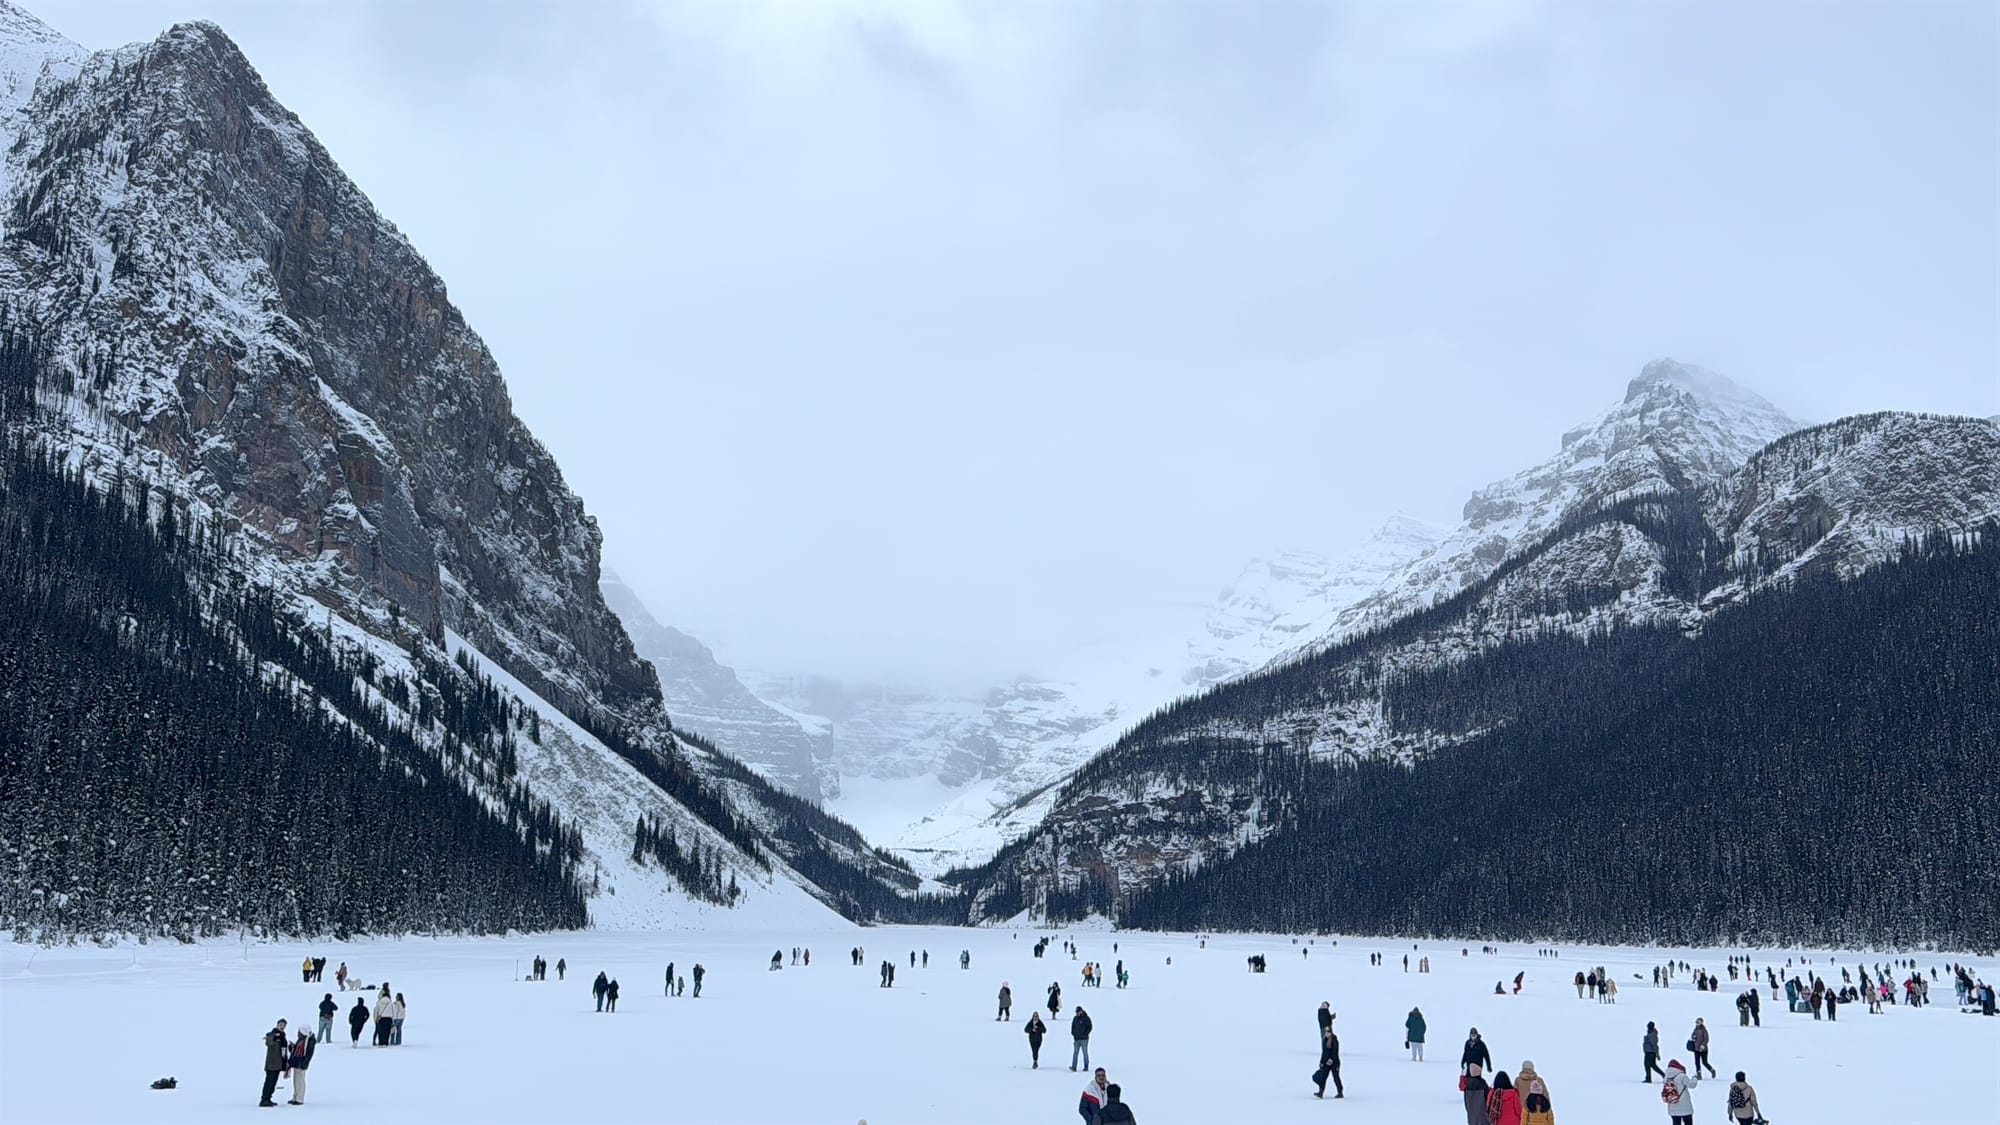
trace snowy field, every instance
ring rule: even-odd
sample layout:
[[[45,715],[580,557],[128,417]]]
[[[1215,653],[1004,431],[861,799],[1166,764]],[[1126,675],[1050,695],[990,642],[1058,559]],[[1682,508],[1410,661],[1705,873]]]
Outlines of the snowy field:
[[[1456,1060],[1468,1027],[1478,1026],[1503,1070],[1533,1059],[1566,1125],[1665,1122],[1657,1086],[1640,1085],[1639,1041],[1647,1020],[1658,1021],[1666,1057],[1693,1061],[1681,1047],[1698,1015],[1707,1019],[1721,1076],[1696,1090],[1696,1122],[1722,1123],[1730,1072],[1745,1069],[1777,1125],[1985,1123],[2000,1121],[2000,1021],[1958,1012],[1946,973],[1926,1009],[1845,1007],[1837,1024],[1786,1014],[1765,989],[1762,1029],[1738,1029],[1732,987],[1700,995],[1683,978],[1664,992],[1638,980],[1663,953],[1566,948],[1552,961],[1523,946],[1461,958],[1458,947],[1421,942],[1405,975],[1397,941],[1318,939],[1304,958],[1288,937],[1149,935],[1076,931],[1085,959],[1128,964],[1132,988],[1086,989],[1058,941],[1042,961],[1030,956],[1038,931],[877,928],[778,933],[689,932],[238,946],[0,947],[0,1121],[207,1122],[302,1117],[325,1122],[803,1122],[826,1123],[1072,1122],[1084,1076],[1069,1072],[1068,1015],[1080,1002],[1095,1019],[1091,1058],[1121,1084],[1139,1122],[1461,1122]],[[312,1066],[305,1107],[256,1108],[264,1033],[279,1016],[307,1028],[340,960],[371,984],[387,978],[411,1006],[402,1047],[350,1049],[343,1018]],[[1347,1099],[1314,1100],[1315,1008],[1325,998],[1338,1014]],[[1022,1022],[1055,979],[1063,983],[1063,1018],[1052,1023],[1040,1071],[1030,1070]],[[1616,1007],[1577,1000],[1570,974],[1602,961],[1623,984]],[[670,959],[683,976],[697,960],[709,971],[702,999],[661,997],[661,974]],[[1428,1062],[1412,1063],[1402,1045],[1404,1015],[1416,1004],[1429,1019]],[[621,981],[619,1012],[595,1014],[588,982],[602,969]],[[568,981],[520,981],[535,954],[569,963]],[[329,957],[325,985],[300,984],[297,962],[308,951]],[[1004,979],[1016,995],[1013,1023],[995,1023],[995,995]],[[1492,996],[1493,984],[1527,970],[1524,995]],[[1723,971],[1723,954],[1682,952],[1689,964]],[[893,991],[876,986],[881,959],[900,965]],[[790,967],[792,945],[811,946],[812,966]],[[1269,973],[1248,974],[1246,955],[1267,953]],[[930,950],[929,969],[908,968],[910,950]],[[1822,972],[1855,959],[1812,954]],[[783,972],[765,969],[776,948],[788,951]],[[166,1074],[181,1081],[173,1092],[147,1088]],[[864,944],[867,963],[851,967],[847,951]],[[1990,981],[2000,962],[1970,961]],[[956,967],[959,949],[972,951],[970,972]]]

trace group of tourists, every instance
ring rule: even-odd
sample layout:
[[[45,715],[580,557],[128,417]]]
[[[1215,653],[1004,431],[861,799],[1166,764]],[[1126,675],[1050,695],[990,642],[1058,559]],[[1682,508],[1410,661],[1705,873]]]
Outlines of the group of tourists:
[[[275,1106],[274,1095],[281,1079],[289,1081],[289,1105],[303,1105],[306,1097],[306,1078],[318,1045],[333,1038],[334,1021],[342,1008],[331,992],[325,992],[317,1006],[316,1034],[301,1028],[294,1038],[288,1034],[288,1020],[280,1018],[263,1036],[264,1053],[263,1082],[258,1104],[261,1108]],[[408,1007],[404,996],[385,981],[379,987],[372,1010],[366,997],[357,997],[347,1016],[351,1047],[358,1048],[362,1033],[374,1022],[373,1046],[380,1047],[400,1046]],[[316,981],[323,976],[326,958],[308,958],[304,967],[304,983]],[[345,963],[340,964],[337,978],[345,991],[349,974]]]

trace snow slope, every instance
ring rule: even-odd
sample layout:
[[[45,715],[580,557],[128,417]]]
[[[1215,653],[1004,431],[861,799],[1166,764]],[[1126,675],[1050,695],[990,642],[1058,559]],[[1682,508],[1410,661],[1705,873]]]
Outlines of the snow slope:
[[[1722,1122],[1729,1076],[1744,1069],[1771,1120],[1819,1125],[1980,1125],[2000,1102],[2000,1020],[1958,1013],[1942,979],[1930,1008],[1844,1009],[1836,1023],[1782,1013],[1764,990],[1761,1028],[1738,1029],[1732,988],[1697,994],[1683,977],[1667,991],[1641,982],[1668,955],[1720,972],[1723,951],[1572,948],[1549,960],[1522,946],[1462,957],[1458,943],[1289,937],[1167,935],[1076,931],[1084,958],[1131,969],[1131,988],[1081,989],[1078,960],[1031,957],[1035,931],[801,928],[672,934],[591,933],[488,939],[423,939],[318,944],[0,948],[0,1118],[12,1122],[206,1122],[306,1118],[331,1124],[601,1121],[919,1125],[1072,1121],[1084,1076],[1068,1071],[1067,1017],[1079,1003],[1094,1017],[1091,1053],[1146,1125],[1352,1121],[1381,1125],[1464,1121],[1455,1060],[1468,1028],[1476,1026],[1505,1071],[1530,1058],[1549,1086],[1558,1120],[1569,1125],[1664,1125],[1658,1087],[1639,1083],[1639,1039],[1651,1019],[1673,1059],[1699,1015],[1711,1028],[1717,1079],[1694,1090],[1697,1123]],[[410,1004],[403,1046],[350,1048],[344,1018],[314,1058],[305,1106],[255,1110],[264,1033],[278,1017],[306,1027],[342,960],[371,985],[387,980]],[[1314,1009],[1331,1000],[1342,1045],[1345,1101],[1315,1101],[1308,1078],[1317,1058]],[[1039,1070],[1031,1069],[1022,1024],[1052,979],[1062,983],[1063,1021],[1052,1021]],[[1569,974],[1602,963],[1624,986],[1615,1006],[1577,999]],[[1756,968],[1805,955],[1821,973],[1888,955],[1751,950]],[[683,976],[697,960],[709,970],[702,998],[660,996],[667,961]],[[1427,1016],[1428,1061],[1414,1064],[1402,1047],[1405,1015],[1416,1005]],[[587,984],[600,969],[621,981],[619,1012],[595,1014]],[[810,946],[813,965],[767,972],[771,950]],[[326,984],[301,984],[297,964],[308,953],[329,957]],[[996,1023],[993,998],[1003,980],[1015,989],[1014,1020]],[[893,989],[878,988],[876,965],[889,956],[901,966]],[[1494,983],[1526,971],[1523,995],[1492,996]],[[546,982],[519,980],[538,953],[552,964]],[[1401,954],[1432,958],[1433,973],[1402,972]],[[1269,955],[1269,973],[1245,973],[1249,953]],[[908,968],[909,950],[929,949],[931,968]],[[1917,953],[1924,969],[1967,958]],[[172,1074],[180,1088],[156,1093],[147,1084]],[[864,965],[850,966],[845,952],[865,945]],[[1969,959],[1991,981],[2000,963]],[[971,972],[955,968],[959,949],[971,951]]]

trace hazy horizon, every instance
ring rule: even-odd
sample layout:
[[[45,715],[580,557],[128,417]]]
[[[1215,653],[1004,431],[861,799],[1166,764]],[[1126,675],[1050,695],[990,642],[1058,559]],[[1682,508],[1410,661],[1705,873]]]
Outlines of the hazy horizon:
[[[1563,431],[1613,404],[1646,361],[1667,355],[1719,371],[1808,422],[1876,409],[2000,413],[2000,268],[1996,16],[1992,4],[1514,5],[793,3],[681,4],[63,2],[23,6],[93,49],[151,38],[178,20],[214,19],[440,275],[499,361],[517,408],[603,527],[606,558],[658,615],[744,667],[961,688],[1043,669],[1062,652],[1157,625],[1161,606],[1206,604],[1254,555],[1350,547],[1395,512],[1452,524],[1470,490],[1550,456]]]

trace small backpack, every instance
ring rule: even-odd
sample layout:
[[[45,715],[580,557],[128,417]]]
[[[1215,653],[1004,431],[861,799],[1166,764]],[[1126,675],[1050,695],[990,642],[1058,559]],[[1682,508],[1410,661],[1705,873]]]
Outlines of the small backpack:
[[[1682,1100],[1682,1092],[1680,1087],[1674,1079],[1670,1078],[1662,1084],[1661,1095],[1663,1101],[1669,1105],[1678,1105]]]
[[[1732,1086],[1728,1094],[1728,1108],[1732,1110],[1744,1108],[1747,1104],[1747,1099],[1741,1086]]]

